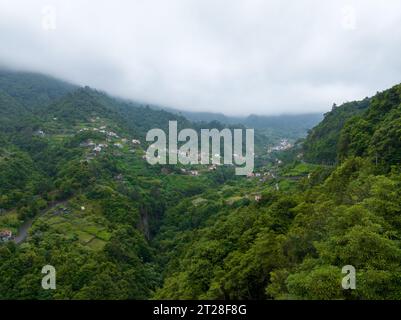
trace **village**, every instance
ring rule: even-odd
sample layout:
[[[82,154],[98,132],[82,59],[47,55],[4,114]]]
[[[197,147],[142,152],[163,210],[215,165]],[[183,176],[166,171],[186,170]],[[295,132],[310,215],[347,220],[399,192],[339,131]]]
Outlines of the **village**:
[[[278,145],[270,147],[269,147],[267,152],[270,154],[271,153],[277,151],[284,151],[289,149],[293,147],[293,144],[290,143],[288,139],[281,139],[281,140]]]
[[[81,162],[89,162],[106,150],[111,147],[115,149],[122,149],[126,147],[130,153],[136,153],[141,145],[141,141],[137,139],[125,137],[120,137],[120,135],[114,131],[109,129],[99,117],[93,117],[88,121],[96,126],[92,127],[81,127],[76,133],[93,132],[101,134],[105,136],[104,141],[95,141],[95,139],[88,139],[80,143],[80,147],[88,149],[89,151]],[[195,166],[180,169],[181,174],[193,176],[198,176],[202,173],[216,171],[221,164],[220,161],[220,154],[207,154],[204,152],[199,152],[195,154],[196,160],[194,163],[188,163]],[[272,171],[262,172],[254,172],[247,173],[246,178],[251,179],[257,179],[261,182],[265,182],[276,178],[276,174]],[[286,139],[281,139],[279,144],[268,148],[268,153],[279,151],[288,150],[294,146]],[[185,151],[177,150],[177,154],[178,158],[190,158],[190,151]],[[244,156],[233,153],[233,162],[240,163],[246,161]],[[206,159],[209,159],[209,165],[204,169],[196,166]],[[43,130],[37,130],[35,134],[42,137],[47,136]],[[166,148],[161,148],[156,151],[168,154],[169,150]],[[142,155],[142,160],[148,161],[147,153]],[[152,144],[147,151],[152,152],[155,147]],[[276,159],[276,165],[281,165],[283,161]],[[158,153],[154,158],[161,159]],[[225,164],[228,166],[233,166],[233,164]],[[54,118],[55,122],[58,119]]]
[[[142,154],[142,160],[148,161],[148,152],[152,152],[155,147],[151,145],[145,154],[140,148],[141,144],[140,140],[136,138],[121,137],[117,132],[109,129],[104,120],[99,117],[93,117],[87,120],[86,125],[76,129],[75,134],[79,134],[87,132],[92,132],[104,135],[104,139],[89,138],[81,142],[78,146],[88,150],[80,163],[88,163],[107,150],[113,150],[113,156],[121,156],[124,150],[133,154],[137,153]],[[204,152],[198,152],[194,155],[197,161],[192,160],[187,164],[194,165],[189,168],[184,168],[180,169],[181,174],[194,176],[198,176],[202,173],[216,171],[218,167],[222,165],[221,162],[220,154],[208,154]],[[247,159],[242,155],[232,153],[232,163],[224,164],[228,166],[234,166],[234,163],[244,163]],[[177,158],[181,159],[185,157],[190,159],[189,151],[185,151],[177,150]],[[43,129],[39,129],[33,134],[42,138],[49,136]],[[169,150],[166,148],[159,148],[154,159],[161,159],[160,152],[168,154]],[[260,177],[259,173],[250,173],[247,177]],[[208,164],[206,168],[203,166],[199,168],[197,164]],[[58,122],[58,118],[54,117],[53,120]],[[251,155],[255,156],[254,151]]]
[[[90,149],[90,151],[82,162],[89,162],[92,160],[106,149],[112,147],[119,149],[123,149],[125,145],[126,146],[130,147],[129,152],[133,153],[137,152],[135,148],[141,145],[141,141],[139,139],[135,139],[121,138],[116,132],[107,130],[107,126],[104,125],[98,128],[97,127],[91,128],[85,127],[78,130],[78,133],[86,132],[90,131],[99,133],[105,135],[106,139],[102,142],[95,142],[92,138],[80,143],[80,147]]]

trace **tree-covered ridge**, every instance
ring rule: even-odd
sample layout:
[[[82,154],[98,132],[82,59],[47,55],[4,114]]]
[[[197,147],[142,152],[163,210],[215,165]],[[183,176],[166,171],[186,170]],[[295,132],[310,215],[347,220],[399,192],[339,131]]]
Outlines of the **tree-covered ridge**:
[[[337,160],[337,152],[340,133],[345,124],[350,118],[363,112],[368,108],[370,99],[366,98],[364,100],[360,101],[346,103],[340,106],[334,105],[331,111],[325,114],[323,120],[315,127],[310,131],[303,144],[304,156],[305,160],[309,162],[325,164],[334,164]]]
[[[337,158],[342,161],[338,167],[317,167],[306,177],[285,189],[275,190],[271,184],[259,191],[263,198],[256,202],[239,202],[237,208],[224,205],[225,195],[214,194],[208,201],[214,205],[208,209],[205,200],[202,206],[191,208],[191,219],[211,210],[216,211],[194,230],[185,226],[177,229],[178,222],[185,220],[185,210],[180,205],[167,211],[165,225],[157,240],[162,252],[167,252],[164,286],[156,292],[155,298],[168,299],[401,299],[400,267],[401,249],[400,245],[401,177],[399,150],[399,130],[400,86],[396,86],[369,99],[336,108],[325,117],[324,121],[313,130],[306,142],[306,159],[311,161],[335,163]],[[342,268],[347,265],[355,266],[357,273],[357,290],[346,291],[341,288]],[[283,177],[294,169],[289,170],[285,167],[280,170]],[[327,152],[320,155],[318,150]]]
[[[400,239],[401,219],[401,176],[399,150],[399,130],[400,87],[396,86],[369,99],[335,108],[312,132],[306,142],[305,157],[311,164],[301,158],[297,148],[282,155],[273,153],[256,161],[255,176],[235,177],[233,167],[150,165],[143,158],[145,147],[144,136],[149,129],[157,127],[167,130],[169,120],[177,120],[180,126],[190,128],[223,128],[222,123],[193,123],[178,115],[115,98],[87,87],[53,95],[42,104],[34,106],[24,100],[30,97],[3,90],[0,95],[0,229],[10,230],[17,236],[15,241],[0,243],[0,299],[312,299],[401,299]],[[48,263],[57,268],[57,291],[45,291],[40,288],[41,268]],[[342,268],[352,264],[357,270],[357,290],[345,291],[341,289]],[[264,145],[263,136],[255,135],[256,145]],[[332,165],[338,157],[340,164]],[[141,144],[132,143],[139,138]]]
[[[397,85],[390,89],[380,93],[373,97],[367,112],[353,118],[348,121],[341,133],[341,138],[339,141],[338,157],[341,159],[351,156],[361,156],[369,158],[372,161],[389,171],[391,165],[398,165],[401,161],[401,85]]]
[[[0,70],[0,90],[12,97],[20,104],[26,108],[31,109],[49,104],[51,102],[55,99],[59,98],[72,91],[78,88],[78,87],[67,82],[52,78],[52,77],[35,73],[10,71],[6,70]]]
[[[1,101],[0,108],[8,117],[2,117],[7,126],[0,126],[0,230],[11,230],[16,237],[14,242],[0,242],[0,299],[142,299],[151,297],[154,290],[161,285],[160,268],[155,251],[148,242],[158,231],[165,208],[185,198],[190,197],[222,184],[233,177],[235,170],[224,168],[211,171],[206,168],[198,168],[200,175],[195,177],[178,167],[166,166],[150,166],[143,157],[146,146],[144,139],[147,131],[155,126],[166,129],[170,120],[178,120],[181,126],[198,128],[180,116],[123,101],[86,87],[73,90],[44,104],[29,108],[21,106],[22,113],[10,104],[16,100],[9,96]],[[40,271],[44,263],[55,265],[60,278],[57,292],[45,292],[35,283],[43,277]],[[141,140],[141,145],[132,141]]]
[[[401,299],[400,267],[401,249],[399,245],[401,203],[399,199],[401,176],[397,171],[388,176],[376,176],[370,162],[357,158],[352,158],[336,169],[323,183],[315,181],[313,177],[290,192],[266,191],[261,202],[248,204],[234,210],[223,206],[215,206],[216,213],[200,228],[193,232],[182,231],[169,238],[172,243],[160,241],[163,250],[166,245],[180,249],[169,260],[164,286],[156,294],[156,298],[169,299],[376,299]],[[358,287],[353,291],[345,291],[341,289],[342,268],[346,265],[353,265],[357,271]],[[205,208],[195,208],[194,216],[201,215]]]
[[[309,129],[317,125],[322,119],[322,113],[297,114],[295,115],[287,114],[267,116],[258,115],[240,116],[227,116],[221,113],[205,112],[199,112],[183,111],[170,108],[163,108],[166,110],[173,113],[181,115],[193,122],[197,123],[202,122],[204,123],[216,121],[231,126],[243,126],[249,128],[255,129],[256,134],[264,140],[263,146],[269,146],[277,144],[284,137],[292,142],[305,137],[307,134]],[[151,106],[157,110],[161,107]]]

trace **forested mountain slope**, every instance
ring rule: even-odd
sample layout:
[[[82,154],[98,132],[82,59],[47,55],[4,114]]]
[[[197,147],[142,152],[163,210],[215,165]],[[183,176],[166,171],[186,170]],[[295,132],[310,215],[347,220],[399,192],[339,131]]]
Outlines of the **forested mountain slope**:
[[[16,102],[27,108],[31,109],[35,107],[42,106],[48,104],[52,101],[78,88],[77,86],[71,84],[42,74],[25,72],[18,72],[6,70],[0,70],[0,90],[6,93],[10,96],[14,98]]]
[[[143,139],[148,130],[157,127],[167,129],[169,120],[178,120],[180,126],[193,127],[192,123],[180,116],[135,105],[89,88],[76,88],[60,96],[51,94],[53,86],[47,87],[46,81],[36,85],[35,90],[49,93],[49,98],[38,104],[31,104],[28,100],[32,99],[22,82],[22,95],[12,89],[12,84],[5,85],[10,78],[2,78],[3,86],[16,97],[4,92],[0,105],[1,119],[5,125],[0,127],[0,230],[11,230],[16,237],[14,241],[0,242],[0,299],[66,299],[139,299],[149,298],[161,281],[160,275],[161,271],[154,248],[148,243],[158,230],[166,208],[185,198],[201,193],[235,178],[233,169],[221,168],[215,171],[199,168],[200,175],[196,177],[176,166],[151,166],[143,158],[146,145]],[[41,269],[45,263],[56,266],[59,279],[57,292],[44,291],[40,289]],[[17,80],[11,76],[14,85]]]
[[[318,166],[307,176],[291,187],[276,189],[266,184],[261,200],[254,202],[247,202],[231,207],[224,202],[228,195],[241,195],[241,189],[235,191],[232,186],[217,194],[204,198],[202,204],[190,209],[190,217],[183,213],[188,211],[181,204],[167,210],[165,222],[157,239],[160,251],[168,253],[164,257],[166,265],[163,287],[157,291],[155,297],[167,299],[401,299],[401,245],[401,169],[398,149],[400,128],[398,112],[400,105],[400,87],[396,86],[373,97],[367,108],[368,100],[357,103],[348,104],[332,111],[310,136],[309,141],[315,148],[310,155],[313,160],[334,160],[337,156],[336,145],[340,145],[341,165],[328,167]],[[341,283],[343,277],[342,268],[348,264],[356,268],[356,290],[342,290]],[[183,219],[201,215],[208,210],[215,210],[215,214],[194,230],[182,223]],[[318,150],[326,153],[319,159]],[[360,113],[354,119],[348,116]],[[183,227],[177,229],[179,221]],[[376,157],[378,147],[381,153]]]
[[[0,299],[238,299],[401,299],[401,170],[399,152],[399,130],[400,87],[396,86],[369,99],[334,109],[310,135],[305,157],[318,163],[340,160],[337,166],[305,163],[294,151],[294,158],[283,164],[277,159],[257,167],[255,176],[237,177],[232,167],[149,165],[143,158],[146,143],[142,140],[148,129],[159,127],[166,130],[169,120],[178,120],[180,125],[198,130],[202,127],[224,127],[221,123],[194,123],[178,115],[121,100],[87,87],[68,90],[61,95],[51,93],[53,85],[46,87],[46,81],[36,83],[36,91],[48,93],[43,100],[23,94],[2,82],[4,88],[0,95],[0,229],[10,230],[17,236],[14,241],[0,242]],[[57,269],[57,290],[41,290],[41,268],[49,263]],[[342,268],[352,264],[357,270],[357,290],[348,291],[341,289]]]
[[[304,154],[305,160],[310,162],[332,164],[337,161],[337,152],[340,133],[346,122],[355,115],[363,113],[367,108],[371,99],[365,98],[365,100],[346,103],[340,106],[333,106],[332,110],[324,115],[324,119],[315,127],[311,130],[303,144]]]
[[[379,93],[371,100],[369,108],[366,112],[358,115],[349,120],[341,132],[341,139],[339,140],[338,157],[342,159],[352,156],[360,156],[368,158],[372,161],[381,166],[389,169],[391,165],[398,165],[401,161],[401,85],[397,85],[390,89],[383,92]]]
[[[174,109],[166,108],[167,111],[182,115],[188,119],[195,122],[207,122],[218,121],[218,122],[230,125],[236,125],[240,124],[246,127],[255,129],[259,133],[264,135],[264,140],[270,143],[274,143],[283,138],[294,140],[305,137],[309,129],[318,124],[322,119],[322,114],[316,113],[289,115],[264,116],[258,115],[250,115],[245,117],[235,116],[227,116],[221,113],[181,111]]]
[[[303,145],[305,160],[314,163],[334,163],[350,156],[360,156],[367,157],[384,166],[388,167],[393,164],[397,164],[401,161],[400,148],[399,122],[400,114],[400,84],[392,88],[376,94],[374,97],[365,99],[358,102],[350,102],[338,107],[333,107],[332,111],[326,114],[324,119],[321,123],[311,130]]]

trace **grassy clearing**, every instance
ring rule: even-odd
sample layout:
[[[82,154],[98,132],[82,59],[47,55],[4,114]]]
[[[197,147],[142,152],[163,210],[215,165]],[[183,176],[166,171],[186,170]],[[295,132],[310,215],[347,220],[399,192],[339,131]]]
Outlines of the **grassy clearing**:
[[[193,200],[192,203],[194,206],[198,206],[202,204],[203,203],[207,202],[208,200],[201,198],[197,198]]]
[[[85,245],[95,238],[93,235],[87,233],[80,230],[74,230],[73,233],[77,235],[79,242]]]
[[[237,196],[233,196],[235,197],[231,197],[227,199],[226,198],[226,203],[230,205],[231,205],[235,202],[243,199],[245,197]]]
[[[96,251],[99,251],[103,249],[106,243],[105,241],[95,238],[94,238],[85,245],[92,249]]]
[[[306,163],[300,163],[291,168],[287,168],[283,174],[283,176],[299,176],[306,175],[316,169],[319,166],[315,165]]]

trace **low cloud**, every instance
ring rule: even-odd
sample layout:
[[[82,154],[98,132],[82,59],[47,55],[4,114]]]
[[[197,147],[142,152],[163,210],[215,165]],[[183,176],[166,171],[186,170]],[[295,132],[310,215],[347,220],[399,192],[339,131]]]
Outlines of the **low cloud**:
[[[101,1],[87,0],[51,1],[27,0],[0,0],[0,64],[9,67],[46,73],[83,85],[87,85],[128,98],[188,110],[221,112],[234,115],[321,112],[327,111],[332,104],[365,97],[400,82],[401,76],[401,39],[396,36],[401,27],[401,2],[396,0],[379,1],[367,0],[344,1],[338,0],[321,1],[315,0],[292,1],[286,0],[269,1],[255,0],[168,0]]]

